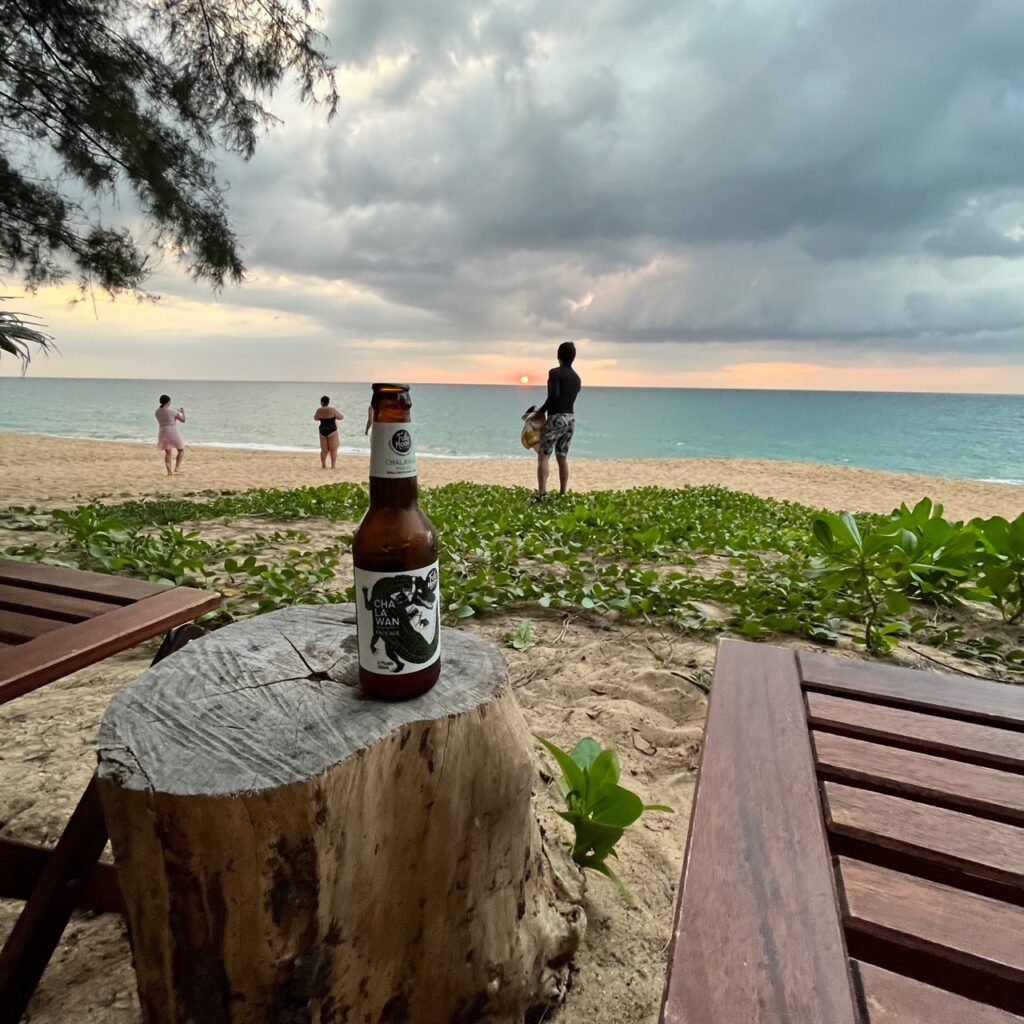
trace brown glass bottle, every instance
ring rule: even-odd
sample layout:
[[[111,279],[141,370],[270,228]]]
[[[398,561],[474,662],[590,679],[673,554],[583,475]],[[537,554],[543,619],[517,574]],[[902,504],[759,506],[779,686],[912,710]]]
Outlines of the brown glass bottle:
[[[368,695],[377,699],[396,700],[416,697],[432,687],[440,675],[440,594],[436,529],[419,506],[414,446],[409,428],[411,403],[407,384],[373,384],[369,508],[353,538],[360,683]]]

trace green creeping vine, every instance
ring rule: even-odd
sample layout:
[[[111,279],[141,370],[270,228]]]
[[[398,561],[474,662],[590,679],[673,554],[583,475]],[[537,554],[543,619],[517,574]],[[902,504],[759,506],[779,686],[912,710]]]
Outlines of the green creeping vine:
[[[1024,620],[1024,518],[949,522],[929,499],[889,515],[837,515],[716,487],[654,488],[580,494],[533,505],[525,488],[454,484],[423,491],[421,502],[439,530],[444,605],[449,623],[510,607],[589,610],[667,622],[682,630],[730,630],[750,639],[789,633],[831,645],[846,635],[881,654],[906,636],[1013,671],[1024,671],[1024,654],[1010,629]],[[188,497],[90,503],[65,513],[16,506],[0,513],[0,529],[37,542],[8,546],[7,556],[221,589],[226,601],[213,623],[292,604],[353,600],[339,581],[339,569],[348,555],[352,529],[367,507],[366,487],[341,483],[288,490],[259,489],[241,493],[205,492]],[[244,534],[237,526],[230,541],[203,529],[210,520],[229,526],[239,518],[301,523],[303,529]],[[995,607],[1006,625],[1001,636],[985,617],[979,603]],[[525,631],[510,644],[525,650],[533,638]],[[31,535],[46,531],[59,535],[55,546]]]

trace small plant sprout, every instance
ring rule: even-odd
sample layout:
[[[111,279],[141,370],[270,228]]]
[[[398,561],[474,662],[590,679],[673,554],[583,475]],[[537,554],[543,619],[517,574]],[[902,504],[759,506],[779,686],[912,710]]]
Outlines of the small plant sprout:
[[[597,741],[589,737],[582,739],[568,753],[543,737],[536,736],[557,763],[563,775],[555,780],[567,808],[558,814],[574,827],[575,837],[570,847],[570,857],[582,868],[598,872],[612,881],[627,905],[632,905],[628,892],[607,861],[609,856],[617,857],[616,846],[626,830],[647,810],[674,813],[672,808],[659,804],[645,805],[638,795],[618,784],[620,769],[617,756],[613,748],[603,749]]]
[[[526,619],[520,621],[515,630],[505,635],[505,639],[508,646],[518,651],[525,651],[537,645],[537,641],[532,628],[532,623]]]

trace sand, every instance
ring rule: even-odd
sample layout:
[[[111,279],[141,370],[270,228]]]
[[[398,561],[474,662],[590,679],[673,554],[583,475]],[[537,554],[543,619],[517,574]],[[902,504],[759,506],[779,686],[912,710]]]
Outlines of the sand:
[[[589,876],[585,908],[588,919],[587,941],[579,954],[569,1003],[546,1018],[546,1024],[590,1024],[609,1021],[608,1007],[615,1005],[615,1024],[654,1024],[658,1016],[675,895],[683,853],[706,703],[703,692],[689,680],[703,680],[712,667],[714,647],[705,641],[689,642],[650,626],[623,626],[602,618],[539,612],[533,619],[538,646],[521,653],[506,647],[504,637],[518,622],[514,616],[494,616],[465,628],[498,643],[507,655],[511,681],[530,729],[568,748],[586,734],[617,748],[625,782],[647,801],[668,803],[676,814],[649,814],[622,839],[617,868],[635,903],[627,908],[605,878]],[[0,707],[0,832],[15,840],[53,845],[96,764],[91,746],[105,707],[116,692],[146,669],[155,645],[116,657]],[[74,916],[31,1004],[26,1020],[36,1024],[138,1024],[140,1018],[129,949],[122,920],[114,915]],[[535,786],[541,819],[549,834],[568,839],[568,826],[556,816],[557,795],[538,773]],[[0,942],[5,938],[22,904],[0,899]],[[538,768],[546,760],[538,751]]]
[[[626,908],[606,879],[590,877],[586,907],[589,924],[567,1005],[545,1018],[545,1024],[655,1024],[658,1018],[676,890],[684,848],[706,706],[704,692],[714,663],[715,641],[706,635],[684,636],[665,627],[588,614],[572,615],[533,608],[469,621],[461,627],[495,641],[507,656],[511,680],[530,729],[568,747],[587,734],[618,750],[625,782],[647,801],[671,804],[676,814],[647,816],[622,839],[618,869],[635,902]],[[316,454],[292,454],[197,447],[189,450],[183,475],[167,479],[157,452],[147,445],[59,439],[0,433],[0,504],[66,505],[91,496],[185,493],[211,488],[285,487],[367,478],[366,457],[343,457],[336,473],[320,471]],[[52,845],[59,836],[95,764],[92,744],[101,716],[111,697],[146,668],[155,643],[92,667],[0,707],[0,833],[11,839]],[[881,511],[926,495],[943,502],[952,516],[1017,515],[1024,506],[1024,488],[802,463],[737,460],[573,460],[574,489],[716,484],[819,506]],[[119,917],[78,915],[73,918],[25,1017],[34,1024],[138,1024],[140,1017],[127,939]],[[529,460],[422,460],[421,481],[429,486],[461,480],[530,486],[533,466]],[[568,837],[555,794],[538,772],[536,790],[540,815],[550,835]],[[539,645],[523,653],[509,648],[504,639],[528,614]],[[252,523],[199,523],[203,535],[242,536]],[[22,904],[0,899],[0,942],[6,937]],[[898,650],[902,663],[928,665],[935,658],[906,644]],[[788,637],[772,642],[809,647]],[[290,525],[259,522],[261,530]]]
[[[366,481],[367,457],[341,455],[336,471],[321,470],[317,453],[288,453],[195,446],[188,448],[181,475],[167,478],[160,455],[150,445],[44,437],[0,432],[0,503],[65,504],[89,496],[181,493],[211,489],[311,486],[333,480]],[[883,512],[926,495],[945,505],[947,515],[961,519],[998,514],[1013,518],[1024,509],[1024,486],[872,470],[814,463],[738,459],[623,460],[572,459],[571,486],[575,490],[618,489],[650,485],[672,488],[713,483],[767,497],[792,500],[816,507]],[[423,458],[419,460],[420,484],[431,486],[460,481],[535,487],[534,464],[529,458],[489,459],[449,459]]]

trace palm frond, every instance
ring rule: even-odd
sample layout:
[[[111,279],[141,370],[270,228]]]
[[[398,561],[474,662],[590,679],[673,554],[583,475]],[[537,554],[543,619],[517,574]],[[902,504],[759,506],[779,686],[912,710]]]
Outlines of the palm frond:
[[[0,354],[5,353],[20,360],[22,364],[22,375],[27,372],[33,353],[41,352],[47,356],[54,351],[58,351],[53,338],[42,329],[45,325],[36,316],[0,308]],[[0,302],[10,301],[12,296],[0,296]]]

